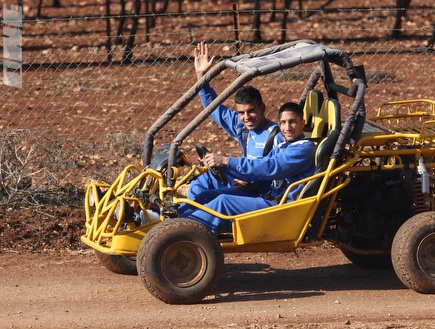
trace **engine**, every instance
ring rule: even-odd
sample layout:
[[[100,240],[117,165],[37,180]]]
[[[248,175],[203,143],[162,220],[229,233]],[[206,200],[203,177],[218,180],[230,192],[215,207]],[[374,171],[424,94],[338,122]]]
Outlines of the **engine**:
[[[389,250],[395,234],[401,225],[414,214],[425,210],[425,201],[419,190],[420,178],[412,169],[393,170],[362,171],[351,174],[352,179],[348,186],[341,190],[336,200],[336,210],[335,215],[328,223],[325,234],[333,239],[357,249],[366,249]]]

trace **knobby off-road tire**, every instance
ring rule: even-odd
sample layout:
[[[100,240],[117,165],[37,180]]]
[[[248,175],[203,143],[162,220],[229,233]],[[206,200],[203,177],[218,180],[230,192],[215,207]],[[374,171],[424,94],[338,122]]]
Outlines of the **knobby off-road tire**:
[[[190,304],[198,302],[208,295],[213,293],[222,273],[224,262],[223,251],[216,237],[202,224],[194,220],[182,218],[174,218],[159,224],[152,228],[141,242],[137,256],[137,268],[139,276],[150,293],[159,299],[170,304]]]
[[[95,250],[94,252],[99,260],[106,268],[115,273],[120,274],[133,275],[137,275],[136,260],[132,257],[121,256],[115,255],[108,255]]]
[[[399,229],[394,238],[392,246],[392,259],[394,270],[401,281],[409,288],[420,293],[435,293],[435,212],[425,212],[416,215],[407,220]]]

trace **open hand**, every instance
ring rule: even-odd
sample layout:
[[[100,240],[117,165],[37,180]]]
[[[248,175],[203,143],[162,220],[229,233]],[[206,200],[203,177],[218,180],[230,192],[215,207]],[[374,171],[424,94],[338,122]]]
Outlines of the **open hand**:
[[[200,42],[197,46],[194,51],[194,65],[198,80],[199,79],[212,67],[215,57],[216,56],[209,57],[209,55],[208,44],[204,43],[205,42]]]

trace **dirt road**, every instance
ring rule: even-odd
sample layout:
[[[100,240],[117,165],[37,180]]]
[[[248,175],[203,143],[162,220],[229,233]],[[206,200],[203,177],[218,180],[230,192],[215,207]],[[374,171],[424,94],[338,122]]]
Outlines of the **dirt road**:
[[[38,254],[23,254],[7,253],[0,256],[0,328],[229,328],[408,328],[435,329],[435,295],[422,295],[405,288],[397,278],[392,270],[365,270],[350,264],[336,248],[322,247],[314,249],[304,249],[295,254],[227,254],[224,272],[216,296],[210,296],[202,303],[194,305],[168,305],[151,296],[137,277],[114,274],[101,266],[91,251]]]

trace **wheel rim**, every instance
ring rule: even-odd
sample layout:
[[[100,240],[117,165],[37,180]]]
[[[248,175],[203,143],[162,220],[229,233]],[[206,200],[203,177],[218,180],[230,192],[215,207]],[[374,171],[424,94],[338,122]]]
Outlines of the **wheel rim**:
[[[162,273],[167,281],[180,287],[189,287],[194,285],[201,280],[205,273],[207,268],[205,251],[193,243],[188,241],[182,241],[172,244],[166,249],[162,257],[161,263]]]
[[[417,259],[419,266],[422,270],[430,275],[430,276],[435,277],[435,233],[432,233],[424,238],[420,243],[417,250]]]

